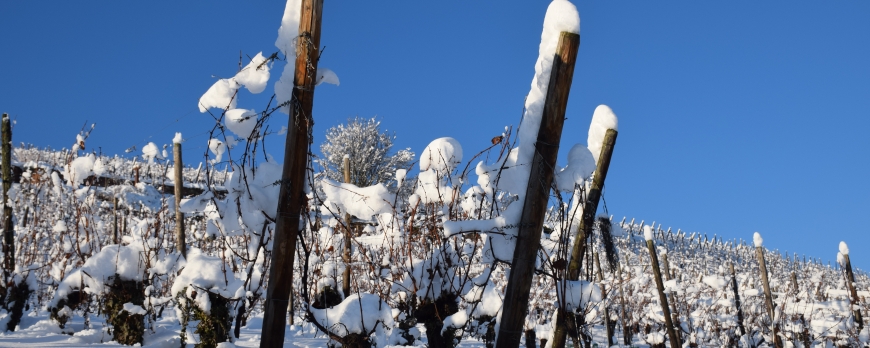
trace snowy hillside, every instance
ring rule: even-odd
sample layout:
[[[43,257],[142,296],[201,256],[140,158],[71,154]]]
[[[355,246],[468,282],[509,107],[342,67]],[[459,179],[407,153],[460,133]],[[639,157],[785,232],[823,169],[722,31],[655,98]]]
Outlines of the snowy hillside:
[[[299,11],[300,1],[289,0],[276,44],[283,56],[256,54],[231,77],[218,80],[198,100],[199,110],[215,118],[207,143],[209,160],[192,169],[169,160],[169,151],[151,143],[142,148],[142,161],[89,154],[84,147],[88,133],[79,133],[71,150],[59,152],[18,145],[7,160],[21,168],[20,182],[5,181],[3,277],[0,300],[0,346],[44,345],[81,346],[104,344],[174,347],[195,344],[199,347],[257,346],[268,341],[268,326],[283,328],[284,309],[291,311],[283,342],[285,346],[402,347],[491,347],[495,341],[524,337],[524,346],[560,347],[559,336],[576,346],[767,347],[863,346],[870,342],[870,329],[863,325],[870,277],[850,267],[848,245],[828,246],[839,253],[839,264],[833,266],[764,248],[761,235],[756,233],[751,244],[625,220],[613,221],[604,205],[604,215],[596,216],[620,121],[608,105],[597,106],[592,115],[586,144],[559,144],[580,32],[579,13],[567,0],[552,0],[545,16],[538,56],[519,128],[505,127],[488,148],[468,151],[453,137],[434,138],[413,163],[410,150],[400,162],[410,167],[391,170],[397,185],[340,183],[317,169],[311,155],[311,94],[320,83],[340,83],[334,71],[317,67],[319,36],[304,32]],[[275,96],[261,111],[242,109],[239,93],[262,93],[270,83],[270,70],[283,63],[283,72],[274,84]],[[266,137],[289,142],[281,164],[263,149]],[[290,113],[287,134],[266,131],[271,114]],[[182,198],[165,187],[183,180]],[[556,164],[558,149],[568,150],[567,163]],[[274,294],[291,287],[289,301]],[[171,142],[179,147],[185,142],[179,133]],[[523,330],[504,329],[511,320]],[[297,57],[292,47],[311,55]],[[527,274],[530,285],[516,280]]]

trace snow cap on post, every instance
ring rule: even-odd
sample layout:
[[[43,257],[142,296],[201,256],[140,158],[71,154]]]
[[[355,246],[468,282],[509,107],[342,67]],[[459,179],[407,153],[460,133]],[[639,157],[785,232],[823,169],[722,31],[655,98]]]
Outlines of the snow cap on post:
[[[763,240],[759,232],[755,232],[753,238],[753,240],[755,247],[761,247],[763,244]]]
[[[596,163],[598,163],[598,158],[600,154],[604,139],[604,137],[608,129],[612,129],[618,132],[618,119],[609,106],[601,104],[594,111],[588,134],[587,143],[589,149],[593,156]]]
[[[847,244],[843,241],[841,241],[839,245],[839,252],[844,255],[849,255],[849,250]]]
[[[845,266],[845,258],[843,253],[839,252],[837,254],[837,261],[838,265],[843,266]]]
[[[567,32],[579,34],[580,30],[580,18],[576,6],[569,1],[565,0],[553,0],[548,7],[545,17],[544,24],[544,35],[549,34],[553,35],[556,42],[561,32]],[[544,44],[542,39],[542,45]]]
[[[178,144],[182,143],[182,133],[178,132],[176,132],[174,139],[173,137],[173,142],[174,144]]]
[[[644,237],[646,241],[650,241],[654,239],[653,236],[653,230],[651,226],[647,225],[645,225],[644,227],[643,225],[644,231]]]

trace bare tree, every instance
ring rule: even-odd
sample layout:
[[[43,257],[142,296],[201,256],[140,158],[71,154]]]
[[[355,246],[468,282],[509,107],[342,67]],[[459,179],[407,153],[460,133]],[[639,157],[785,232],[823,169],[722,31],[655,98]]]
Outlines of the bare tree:
[[[342,124],[329,128],[326,133],[326,140],[321,144],[320,148],[325,158],[318,159],[317,163],[323,167],[327,177],[340,182],[344,181],[343,172],[343,158],[348,155],[350,162],[350,175],[352,184],[363,187],[381,183],[391,187],[395,184],[395,173],[397,169],[407,168],[413,160],[415,155],[409,148],[400,150],[393,154],[389,154],[396,136],[380,130],[380,122],[374,118],[368,119],[355,117],[348,120],[347,124]]]

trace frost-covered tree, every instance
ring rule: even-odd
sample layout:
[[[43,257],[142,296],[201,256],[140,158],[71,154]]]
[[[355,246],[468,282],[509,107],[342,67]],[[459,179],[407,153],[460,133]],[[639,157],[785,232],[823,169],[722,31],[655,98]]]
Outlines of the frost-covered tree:
[[[357,117],[348,120],[347,124],[342,124],[329,128],[326,132],[326,140],[321,144],[320,148],[324,157],[317,160],[318,164],[322,166],[327,177],[343,183],[343,157],[348,156],[350,160],[351,183],[360,187],[383,183],[391,187],[395,182],[395,174],[397,169],[407,168],[413,160],[415,155],[409,148],[400,150],[393,154],[389,154],[396,136],[380,130],[380,122],[374,118],[368,119]]]

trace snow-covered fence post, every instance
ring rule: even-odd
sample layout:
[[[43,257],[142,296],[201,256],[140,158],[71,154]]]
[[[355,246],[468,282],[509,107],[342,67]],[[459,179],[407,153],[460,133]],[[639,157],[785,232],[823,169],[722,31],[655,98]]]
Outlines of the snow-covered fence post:
[[[861,332],[863,328],[863,319],[860,310],[855,306],[860,302],[855,284],[855,279],[850,260],[848,247],[845,242],[841,241],[839,245],[839,254],[841,254],[843,259],[842,266],[845,269],[846,281],[850,294],[857,326],[857,331]]]
[[[601,146],[601,150],[593,177],[592,184],[587,194],[582,216],[575,240],[572,247],[571,258],[568,267],[568,276],[570,280],[578,280],[579,274],[586,248],[586,243],[587,239],[591,234],[594,218],[600,199],[609,167],[618,133],[616,129],[607,129]]]
[[[581,219],[572,248],[570,261],[568,265],[568,280],[578,280],[587,245],[587,239],[591,235],[594,218],[600,199],[618,133],[616,129],[607,129],[603,139],[597,165],[593,177],[593,181],[586,198]],[[568,332],[566,323],[569,318],[569,314],[559,307],[557,315],[556,325],[553,338],[553,348],[564,348]]]
[[[342,255],[342,259],[345,265],[345,268],[342,274],[342,292],[345,298],[351,295],[350,290],[351,254],[351,235],[352,231],[351,224],[351,216],[349,213],[345,213],[344,219],[346,230],[344,234],[344,239]],[[351,183],[351,176],[350,159],[347,154],[343,159],[343,174],[345,183]]]
[[[743,321],[744,321],[743,314],[739,292],[739,289],[736,274],[734,268],[733,261],[729,265],[731,276],[731,287],[734,295],[738,327],[740,332],[740,336],[742,337],[746,334],[746,330]]]
[[[534,154],[531,165],[526,195],[523,205],[508,283],[505,292],[503,311],[496,343],[497,348],[519,347],[521,341],[531,288],[547,205],[551,189],[562,130],[580,39],[579,34],[562,31],[560,35],[554,58]]]
[[[184,182],[183,181],[183,168],[181,138],[181,133],[176,133],[173,143],[174,173],[174,188],[175,202],[176,224],[176,249],[182,256],[186,257],[187,251],[185,240],[185,232],[184,215],[181,211],[181,201]]]
[[[768,274],[764,255],[763,240],[759,233],[755,232],[753,237],[753,241],[755,246],[757,259],[759,264],[759,270],[761,277],[765,298],[765,303],[772,327],[773,328],[772,333],[775,347],[779,348],[783,347],[781,340],[778,335],[778,326],[775,322],[775,308],[773,302],[771,290],[769,285]]]
[[[647,247],[650,257],[653,273],[659,296],[659,303],[662,310],[665,321],[666,328],[671,348],[681,348],[672,320],[669,306],[663,283],[657,255],[654,241],[652,228],[648,226],[644,226],[644,236],[646,240]]]
[[[604,322],[606,330],[607,340],[607,347],[614,345],[613,338],[613,329],[611,325],[609,308],[605,304],[604,309]],[[606,301],[607,293],[603,283],[604,281],[604,275],[601,266],[598,252],[594,252],[594,261],[597,273],[598,273],[598,279],[601,284],[602,302]]]
[[[7,284],[11,275],[15,268],[14,226],[13,225],[12,208],[9,201],[8,194],[12,184],[11,149],[12,134],[11,133],[11,126],[8,114],[4,113],[2,116],[2,127],[0,127],[0,132],[2,132],[2,170],[3,192],[3,215],[4,219],[3,224],[4,236],[2,249],[4,258],[3,262],[4,276],[5,280],[4,284]]]
[[[288,305],[293,279],[294,260],[301,221],[301,211],[306,202],[304,190],[304,182],[308,165],[308,152],[311,140],[309,135],[313,125],[312,112],[317,68],[320,51],[321,21],[323,0],[302,0],[296,49],[295,72],[289,107],[290,112],[282,173],[279,190],[279,198],[266,299],[264,305],[264,315],[260,348],[283,346]],[[278,96],[283,99],[288,96]]]

